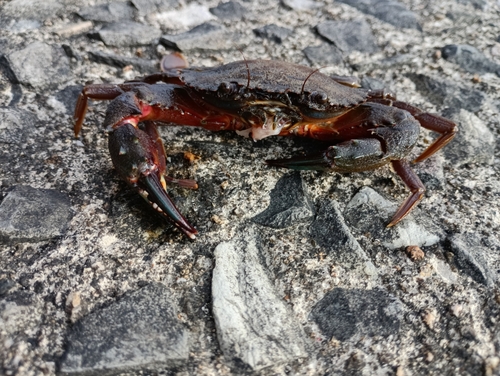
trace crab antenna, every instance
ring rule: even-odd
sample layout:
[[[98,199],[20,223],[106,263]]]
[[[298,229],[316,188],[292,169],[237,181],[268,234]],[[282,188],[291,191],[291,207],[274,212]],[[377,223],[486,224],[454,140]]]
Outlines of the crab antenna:
[[[312,71],[306,78],[303,83],[301,90],[301,95],[302,95],[304,91],[305,85],[307,81],[313,74],[317,72],[321,69],[325,68],[327,66],[324,66],[320,67]]]
[[[247,89],[249,88],[250,82],[250,71],[247,60],[244,55],[241,49],[238,49],[238,50],[242,56],[243,60],[245,63],[247,70]]]

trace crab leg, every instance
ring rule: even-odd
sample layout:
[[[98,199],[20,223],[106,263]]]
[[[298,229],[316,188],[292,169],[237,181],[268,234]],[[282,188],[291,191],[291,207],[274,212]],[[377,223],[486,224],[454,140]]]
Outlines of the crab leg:
[[[395,101],[391,104],[395,107],[403,109],[407,111],[414,116],[416,120],[418,120],[423,127],[441,134],[423,153],[414,160],[414,163],[422,161],[431,156],[450,142],[455,137],[457,130],[456,124],[452,121],[438,115],[424,112],[418,108],[410,105],[404,102]]]
[[[406,217],[416,204],[421,201],[424,196],[425,191],[425,187],[419,178],[411,168],[408,161],[404,160],[395,160],[391,161],[392,167],[402,180],[411,192],[410,196],[406,199],[393,216],[387,227],[391,227],[395,225],[405,217]]]

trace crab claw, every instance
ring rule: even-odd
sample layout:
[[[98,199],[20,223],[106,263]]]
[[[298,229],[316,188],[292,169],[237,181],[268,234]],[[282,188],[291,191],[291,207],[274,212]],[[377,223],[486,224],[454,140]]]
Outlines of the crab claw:
[[[121,178],[137,189],[141,195],[156,211],[169,220],[191,239],[195,239],[197,231],[192,225],[188,223],[176,207],[166,192],[165,161],[165,154],[154,123],[145,121],[143,129],[139,129],[136,125],[130,122],[123,122],[115,127],[109,135],[109,149],[114,166]]]
[[[266,163],[271,166],[288,168],[296,170],[331,170],[341,172],[360,171],[372,166],[376,166],[384,163],[384,153],[380,141],[376,139],[370,139],[355,139],[343,142],[339,144],[328,147],[327,149],[320,153],[307,156],[299,156],[288,159],[267,160]]]

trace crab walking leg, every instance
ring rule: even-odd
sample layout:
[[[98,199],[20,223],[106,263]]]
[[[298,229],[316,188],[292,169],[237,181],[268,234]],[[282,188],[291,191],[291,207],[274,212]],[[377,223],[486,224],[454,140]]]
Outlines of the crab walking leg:
[[[411,192],[410,196],[406,199],[396,212],[387,227],[392,227],[402,220],[413,208],[416,205],[421,201],[424,196],[425,191],[425,187],[419,178],[411,168],[407,160],[393,160],[391,163],[393,168],[398,175],[409,189]]]
[[[84,87],[78,98],[74,114],[74,129],[75,137],[77,137],[80,131],[88,108],[88,99],[99,100],[110,100],[116,98],[125,92],[129,91],[138,86],[142,86],[142,83],[127,83],[118,85],[112,84],[104,84],[88,85]]]
[[[190,238],[194,240],[198,230],[189,224],[176,207],[166,192],[165,169],[165,155],[153,122],[144,122],[143,130],[130,123],[121,123],[109,136],[109,149],[114,166],[120,177],[136,189],[141,195],[156,211],[169,220]]]

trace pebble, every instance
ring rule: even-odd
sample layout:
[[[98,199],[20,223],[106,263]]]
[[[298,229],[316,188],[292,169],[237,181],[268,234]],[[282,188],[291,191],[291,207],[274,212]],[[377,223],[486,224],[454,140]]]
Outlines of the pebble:
[[[121,47],[125,47],[147,45],[151,44],[161,36],[161,30],[151,26],[129,21],[127,23],[127,27],[123,28],[123,23],[119,22],[106,25],[96,33],[100,39],[108,46]]]
[[[365,234],[370,233],[372,238],[379,239],[382,245],[389,249],[398,249],[412,245],[429,246],[436,244],[444,235],[440,229],[425,219],[423,213],[418,213],[414,210],[404,219],[395,226],[387,230],[386,225],[389,222],[399,205],[392,201],[387,200],[370,187],[365,186],[359,190],[347,205],[344,211],[344,215],[348,224],[360,234]],[[419,221],[415,221],[415,217],[418,217]],[[420,222],[425,223],[425,227]]]
[[[372,32],[370,25],[364,20],[353,20],[351,21],[326,21],[317,25],[316,29],[319,34],[331,42],[343,52],[347,54],[353,51],[358,51],[368,53],[375,53],[378,49],[375,38]]]
[[[275,24],[269,24],[262,27],[253,29],[254,33],[259,37],[270,40],[271,41],[280,44],[290,35],[294,32],[290,29],[278,26]]]
[[[128,21],[132,19],[134,15],[134,8],[126,2],[110,2],[110,3],[91,6],[85,7],[81,9],[77,14],[85,20],[99,22],[111,23],[113,22]],[[127,28],[121,23],[123,32],[126,32]]]
[[[189,355],[189,346],[187,330],[179,320],[177,315],[179,310],[175,303],[171,299],[171,292],[164,285],[157,283],[152,283],[136,291],[127,294],[117,301],[103,308],[98,309],[84,317],[74,324],[67,337],[67,347],[61,362],[61,373],[71,374],[90,373],[96,374],[109,373],[115,374],[131,372],[153,363],[159,366],[179,365],[187,362]]]
[[[15,244],[21,242],[36,242],[49,240],[57,236],[62,236],[72,216],[69,199],[67,195],[52,189],[38,189],[28,186],[18,185],[8,193],[0,205],[0,242],[7,244]]]
[[[242,5],[238,2],[234,1],[227,1],[229,2],[221,3],[215,7],[209,8],[210,12],[220,19],[228,21],[236,21],[241,19],[247,14],[248,10]]]
[[[173,35],[163,35],[160,41],[166,47],[175,49],[184,52],[188,52],[215,51],[237,49],[243,47],[242,38],[237,34],[229,32],[222,26],[213,22],[209,22],[198,26],[184,33]]]
[[[277,182],[275,187],[270,194],[270,205],[265,211],[252,218],[252,221],[261,225],[273,228],[286,228],[305,221],[311,220],[314,215],[314,207],[299,172],[294,172],[284,176]]]
[[[414,74],[412,73],[407,75],[415,84],[417,90],[424,95],[426,99],[443,107],[449,107],[453,109],[464,109],[470,112],[476,112],[480,110],[486,99],[486,95],[482,92],[471,88],[456,84],[449,80],[439,79],[422,74]]]
[[[344,62],[342,52],[339,48],[331,44],[324,43],[317,46],[311,46],[307,47],[302,51],[311,64],[318,66],[343,66]]]
[[[4,61],[0,60],[13,75],[14,83],[18,83],[32,87],[36,89],[44,89],[57,85],[66,81],[70,71],[69,60],[64,51],[60,46],[52,45],[37,41],[30,44],[26,47],[13,52],[7,55]]]
[[[461,68],[470,73],[495,73],[500,77],[500,64],[494,62],[490,60],[481,52],[474,47],[469,45],[455,45],[453,44],[444,46],[441,50],[443,58],[460,66]]]
[[[309,317],[317,324],[323,334],[329,339],[334,338],[342,342],[351,341],[355,344],[360,338],[379,336],[385,337],[398,334],[403,319],[404,309],[399,299],[380,288],[371,290],[340,288],[335,288],[327,293],[313,308]]]
[[[418,21],[417,15],[406,7],[404,4],[393,0],[340,0],[338,1],[344,3],[356,8],[360,11],[378,18],[383,21],[393,25],[393,26],[404,29],[414,29],[421,30],[421,27]]]

